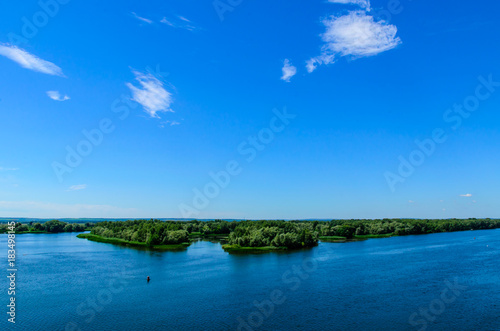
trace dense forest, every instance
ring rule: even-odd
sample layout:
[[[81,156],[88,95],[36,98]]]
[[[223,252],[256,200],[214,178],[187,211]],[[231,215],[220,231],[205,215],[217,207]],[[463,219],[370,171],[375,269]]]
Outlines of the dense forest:
[[[238,223],[234,231],[230,233],[228,240],[228,244],[233,245],[237,245],[241,247],[281,247],[292,248],[311,247],[317,245],[318,241],[318,233],[314,231],[313,223],[305,221],[301,222],[271,221],[243,221]]]
[[[321,221],[280,221],[276,220],[262,221],[226,221],[222,220],[206,221],[166,221],[154,220],[110,221],[100,222],[96,224],[91,233],[104,238],[115,238],[133,242],[142,242],[150,246],[157,245],[168,245],[186,243],[195,236],[202,236],[219,235],[224,236],[228,244],[234,247],[259,247],[292,248],[311,247],[317,245],[318,240],[332,238],[352,240],[381,236],[396,236],[472,230],[500,228],[500,220],[488,219],[456,219],[434,220],[394,219],[383,219],[381,220],[343,220]]]

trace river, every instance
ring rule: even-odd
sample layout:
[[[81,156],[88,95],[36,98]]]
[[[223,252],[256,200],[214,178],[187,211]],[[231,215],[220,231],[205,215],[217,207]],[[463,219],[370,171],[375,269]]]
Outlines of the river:
[[[16,325],[7,322],[7,235],[0,235],[0,264],[5,275],[2,279],[3,316],[0,326],[2,330],[288,330],[484,330],[500,330],[500,230],[484,230],[377,239],[347,243],[321,243],[315,248],[293,252],[246,255],[234,255],[225,253],[218,242],[197,241],[186,250],[178,252],[158,252],[128,248],[78,239],[75,233],[49,234],[25,234],[16,236]]]

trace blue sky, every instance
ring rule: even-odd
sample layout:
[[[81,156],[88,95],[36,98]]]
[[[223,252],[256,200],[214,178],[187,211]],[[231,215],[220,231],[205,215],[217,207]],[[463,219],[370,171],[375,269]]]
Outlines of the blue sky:
[[[276,219],[413,217],[417,218],[500,217],[498,132],[500,95],[498,1],[449,4],[425,0],[400,0],[260,1],[124,1],[120,2],[44,0],[1,3],[0,18],[0,217],[159,217]]]

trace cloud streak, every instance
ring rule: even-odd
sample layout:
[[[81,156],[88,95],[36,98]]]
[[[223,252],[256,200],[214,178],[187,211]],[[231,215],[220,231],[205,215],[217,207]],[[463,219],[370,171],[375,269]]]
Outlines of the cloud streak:
[[[87,185],[85,184],[81,184],[79,185],[74,185],[69,187],[67,191],[73,191],[82,190],[87,188]]]
[[[149,19],[139,16],[134,12],[131,12],[132,16],[139,20],[146,23],[151,24],[153,23],[153,21]]]
[[[460,197],[472,197],[472,194],[469,193],[467,194],[460,195]]]
[[[65,101],[70,99],[71,98],[67,95],[62,96],[59,91],[47,91],[47,93],[48,97],[56,101]]]
[[[401,42],[400,38],[396,36],[397,30],[396,26],[389,24],[384,21],[375,21],[374,17],[366,14],[364,11],[352,11],[348,14],[343,16],[332,16],[322,21],[327,30],[321,36],[324,43],[321,49],[321,54],[307,61],[306,66],[308,72],[314,71],[318,65],[334,63],[339,57],[348,57],[354,59],[365,57],[373,56],[397,47]]]
[[[158,115],[159,112],[174,112],[170,107],[173,101],[172,94],[163,87],[163,83],[151,74],[146,74],[132,70],[133,74],[135,75],[135,79],[139,82],[140,87],[137,87],[130,83],[125,84],[132,91],[132,100],[142,105],[145,111],[153,118],[160,118]]]
[[[185,29],[189,31],[193,31],[198,29],[194,24],[193,22],[186,18],[182,16],[178,16],[170,18],[164,17],[163,17],[160,23],[162,23],[172,27],[175,28]]]
[[[181,123],[177,121],[173,120],[175,121],[167,121],[160,123],[160,127],[163,128],[167,125],[169,126],[173,126],[180,125]]]
[[[123,208],[107,205],[69,204],[59,204],[35,201],[0,201],[0,210],[3,215],[8,215],[14,217],[24,217],[51,218],[87,218],[96,217],[100,218],[105,217],[134,217],[134,213],[138,217],[137,209],[133,208]]]
[[[0,171],[16,171],[20,169],[18,168],[10,168],[0,167]]]
[[[6,44],[0,44],[0,55],[4,56],[13,61],[17,63],[22,67],[28,69],[38,72],[47,74],[51,75],[64,77],[64,75],[61,68],[54,64],[48,61],[46,61],[24,50],[12,45]]]

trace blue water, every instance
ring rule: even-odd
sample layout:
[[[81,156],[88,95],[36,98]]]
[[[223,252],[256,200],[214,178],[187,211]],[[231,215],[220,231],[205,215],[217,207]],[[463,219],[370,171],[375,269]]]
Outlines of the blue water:
[[[0,330],[238,330],[398,330],[474,330],[500,330],[500,229],[377,239],[343,244],[323,243],[312,249],[289,253],[248,255],[231,255],[224,252],[219,244],[201,240],[182,252],[154,252],[127,248],[79,239],[73,234],[29,234],[17,236],[17,311],[15,327],[7,322],[7,277],[1,276],[3,316],[0,322]],[[0,267],[7,276],[7,236],[0,235]],[[148,275],[152,281],[145,282]]]

